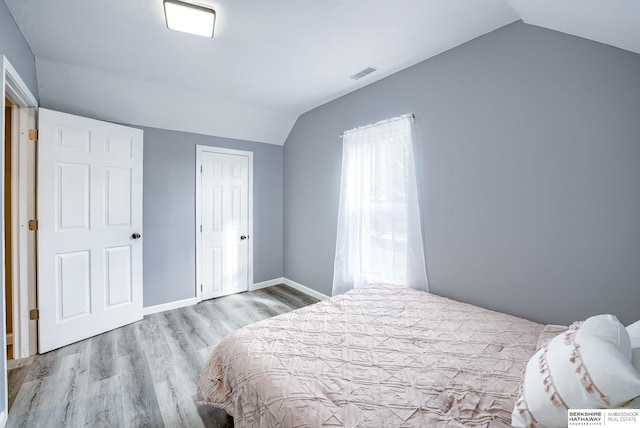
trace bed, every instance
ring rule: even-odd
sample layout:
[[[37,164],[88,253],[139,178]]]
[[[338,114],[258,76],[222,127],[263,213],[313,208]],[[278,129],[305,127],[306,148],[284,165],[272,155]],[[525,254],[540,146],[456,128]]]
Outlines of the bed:
[[[355,289],[310,306],[244,327],[227,336],[214,350],[201,375],[197,390],[197,402],[226,409],[238,427],[299,427],[332,426],[366,427],[381,426],[465,426],[478,427],[510,426],[523,368],[534,353],[543,325],[505,314],[491,311],[409,288],[389,285],[374,285]]]

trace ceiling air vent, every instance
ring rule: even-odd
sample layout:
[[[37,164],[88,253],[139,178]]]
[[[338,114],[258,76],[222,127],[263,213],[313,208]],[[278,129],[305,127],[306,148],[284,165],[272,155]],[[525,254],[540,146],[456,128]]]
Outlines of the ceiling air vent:
[[[376,71],[377,69],[373,67],[369,67],[351,76],[351,79],[356,80],[358,80]]]

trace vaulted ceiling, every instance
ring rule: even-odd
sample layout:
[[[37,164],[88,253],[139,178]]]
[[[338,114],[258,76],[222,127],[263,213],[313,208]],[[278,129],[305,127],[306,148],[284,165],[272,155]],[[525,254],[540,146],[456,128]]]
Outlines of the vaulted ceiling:
[[[215,38],[204,38],[168,30],[165,25],[162,0],[4,0],[35,56],[40,104],[46,107],[111,121],[276,144],[283,144],[297,118],[306,111],[468,41],[518,20],[640,53],[640,0],[231,0],[199,0],[217,11]],[[358,81],[349,77],[371,65],[378,70]]]

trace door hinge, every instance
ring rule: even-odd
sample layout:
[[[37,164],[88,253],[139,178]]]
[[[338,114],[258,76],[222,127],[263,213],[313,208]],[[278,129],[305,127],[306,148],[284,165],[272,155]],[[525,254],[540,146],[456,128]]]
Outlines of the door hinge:
[[[37,308],[33,309],[32,308],[29,312],[29,319],[32,320],[39,320],[39,309]]]
[[[37,219],[33,219],[28,221],[28,229],[31,231],[37,231],[38,229],[38,221]]]
[[[200,225],[200,231],[202,234],[203,229],[202,225]]]
[[[200,288],[201,290],[199,291],[203,292],[203,284],[200,284]]]
[[[200,168],[200,172],[203,173],[203,167],[201,164]]]
[[[33,141],[38,141],[38,130],[36,129],[29,129],[28,134],[29,139]]]

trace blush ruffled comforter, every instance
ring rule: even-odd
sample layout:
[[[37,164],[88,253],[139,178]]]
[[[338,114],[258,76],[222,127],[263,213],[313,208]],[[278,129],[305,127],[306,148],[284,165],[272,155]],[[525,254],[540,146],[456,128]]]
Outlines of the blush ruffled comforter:
[[[223,408],[233,417],[237,427],[304,427],[337,426],[356,427],[509,426],[523,368],[534,353],[543,325],[408,288],[388,285],[375,285],[356,289],[310,306],[244,327],[227,336],[214,350],[201,375],[197,390],[197,401]]]

